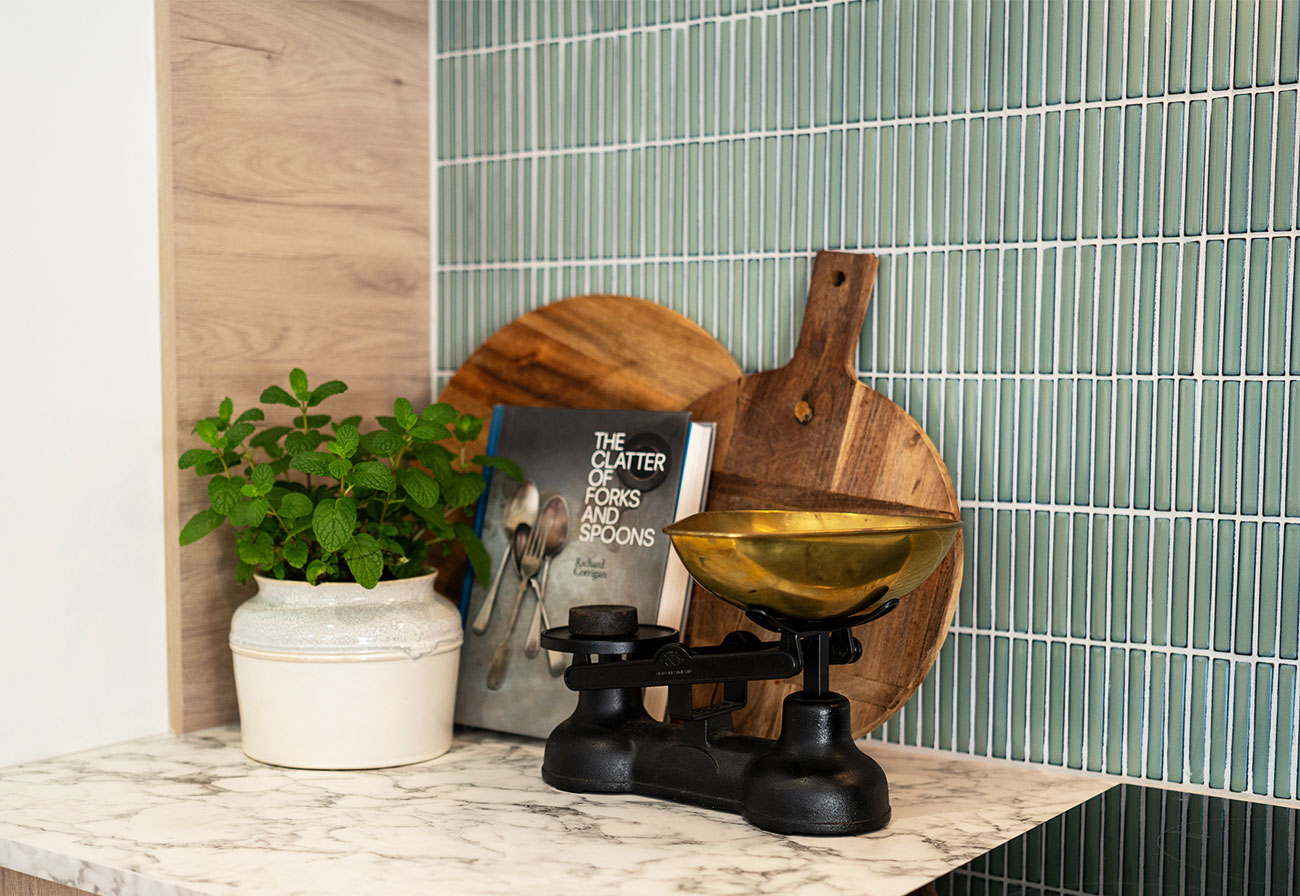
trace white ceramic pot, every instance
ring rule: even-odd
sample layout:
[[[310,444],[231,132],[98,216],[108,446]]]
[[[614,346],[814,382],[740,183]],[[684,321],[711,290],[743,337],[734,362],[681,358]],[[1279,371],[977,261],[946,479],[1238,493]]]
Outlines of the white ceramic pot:
[[[442,754],[450,747],[462,632],[460,614],[433,590],[433,574],[417,578],[380,582],[372,591],[352,583],[309,584],[257,577],[259,592],[235,611],[230,636],[240,713],[243,750],[250,757],[263,763],[309,769],[350,769],[386,767],[424,761]]]

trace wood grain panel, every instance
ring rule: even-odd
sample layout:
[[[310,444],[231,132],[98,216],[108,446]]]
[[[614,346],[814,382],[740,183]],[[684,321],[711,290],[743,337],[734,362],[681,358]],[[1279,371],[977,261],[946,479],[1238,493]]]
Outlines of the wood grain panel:
[[[337,414],[381,414],[398,394],[419,402],[429,399],[429,167],[428,12],[426,0],[157,0],[161,176],[160,197],[163,292],[164,421],[168,518],[168,638],[172,728],[181,732],[232,721],[237,715],[227,637],[231,612],[252,590],[233,584],[233,541],[228,531],[182,550],[175,544],[180,525],[207,503],[202,482],[174,469],[179,452],[194,445],[191,426],[228,394],[239,409],[253,405],[265,384],[286,382],[289,368],[301,365],[315,381],[340,377],[352,387],[325,407]]]
[[[87,896],[87,892],[9,869],[0,867],[0,896]]]

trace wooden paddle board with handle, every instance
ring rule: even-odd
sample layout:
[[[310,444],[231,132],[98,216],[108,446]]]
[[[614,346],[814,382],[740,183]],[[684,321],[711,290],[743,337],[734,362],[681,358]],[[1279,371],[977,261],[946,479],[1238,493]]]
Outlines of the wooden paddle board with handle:
[[[780,369],[750,375],[710,392],[689,405],[695,419],[717,421],[718,434],[708,501],[709,510],[758,509],[827,510],[919,514],[957,518],[959,513],[954,487],[939,453],[918,423],[896,404],[859,381],[856,372],[857,345],[878,269],[878,258],[867,254],[820,252],[816,260],[798,344],[791,361]],[[854,736],[860,736],[890,718],[915,691],[936,658],[956,608],[962,569],[963,543],[961,534],[927,583],[901,600],[895,612],[854,632],[864,645],[864,656],[856,664],[831,667],[831,687],[852,701]],[[770,637],[744,618],[741,611],[695,587],[687,636],[689,645],[716,644],[731,630],[742,628]],[[795,680],[750,683],[748,706],[735,718],[738,731],[768,737],[778,734],[781,700],[802,685]],[[721,699],[720,688],[709,702]]]
[[[438,396],[463,412],[487,418],[495,404],[626,409],[681,410],[713,389],[738,382],[744,371],[726,348],[700,326],[672,310],[643,299],[614,295],[587,295],[562,300],[529,312],[497,331],[466,359]],[[452,597],[458,594],[464,556],[453,555],[439,565],[438,589]],[[487,438],[487,429],[471,448],[471,454],[482,454]]]

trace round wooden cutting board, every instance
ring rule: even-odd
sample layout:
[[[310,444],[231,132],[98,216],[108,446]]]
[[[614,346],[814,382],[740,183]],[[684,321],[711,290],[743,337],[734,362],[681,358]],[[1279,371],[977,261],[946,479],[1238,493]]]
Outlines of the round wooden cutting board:
[[[681,410],[712,390],[739,382],[744,372],[728,350],[701,327],[674,311],[643,299],[614,295],[587,295],[562,300],[529,312],[497,331],[466,359],[438,397],[463,411],[487,418],[495,404],[570,407]],[[439,565],[439,590],[450,595],[457,593],[463,557],[453,555]],[[482,453],[487,439],[486,427],[471,453]]]
[[[855,365],[859,338],[878,267],[878,258],[864,254],[821,252],[817,257],[795,356],[786,366],[724,385],[689,405],[695,419],[717,421],[718,431],[708,502],[709,510],[762,508],[920,514],[958,519],[957,496],[940,454],[919,425],[902,408],[857,380]],[[854,736],[860,736],[893,716],[919,685],[937,657],[956,607],[962,570],[963,542],[960,534],[928,582],[901,600],[895,612],[855,631],[865,650],[858,663],[831,667],[831,686],[852,701]],[[748,622],[740,611],[695,586],[686,642],[692,645],[716,644],[731,631],[741,627],[771,637]],[[750,684],[748,706],[735,717],[737,730],[769,738],[778,733],[781,700],[802,685],[799,678]],[[720,687],[709,702],[721,699]]]

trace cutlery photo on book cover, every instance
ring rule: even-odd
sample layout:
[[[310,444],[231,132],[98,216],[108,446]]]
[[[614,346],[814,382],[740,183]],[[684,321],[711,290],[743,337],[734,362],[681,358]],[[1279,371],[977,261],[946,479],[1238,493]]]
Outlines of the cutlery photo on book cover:
[[[521,483],[495,475],[479,506],[476,523],[486,548],[497,561],[490,581],[469,583],[462,603],[467,621],[456,713],[458,723],[541,737],[572,711],[573,697],[559,680],[570,657],[540,648],[541,631],[566,622],[570,605],[598,602],[635,604],[642,619],[678,628],[684,626],[691,581],[670,547],[662,528],[703,508],[713,444],[713,424],[692,423],[687,412],[516,407],[500,406],[494,409],[488,447],[517,461],[525,477]],[[662,715],[663,694],[651,692],[646,703],[652,715]]]

